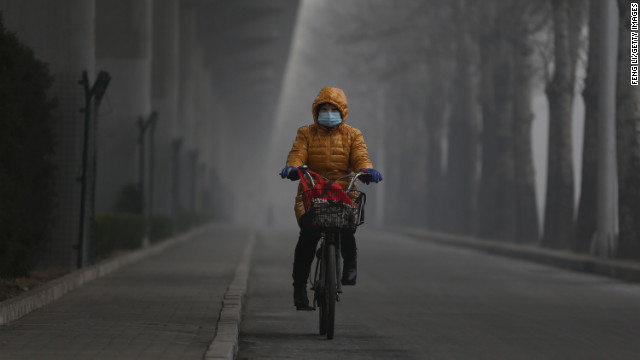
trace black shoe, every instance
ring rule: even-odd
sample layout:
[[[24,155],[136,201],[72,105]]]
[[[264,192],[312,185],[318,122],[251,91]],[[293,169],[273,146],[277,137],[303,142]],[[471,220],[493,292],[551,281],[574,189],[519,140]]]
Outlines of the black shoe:
[[[313,308],[309,306],[309,300],[307,296],[307,294],[306,285],[302,286],[295,286],[294,289],[294,306],[296,306],[296,310],[303,310],[307,311],[309,310],[313,310]]]
[[[356,259],[351,261],[344,261],[344,266],[341,281],[342,285],[354,285],[356,284],[357,272],[357,263]]]

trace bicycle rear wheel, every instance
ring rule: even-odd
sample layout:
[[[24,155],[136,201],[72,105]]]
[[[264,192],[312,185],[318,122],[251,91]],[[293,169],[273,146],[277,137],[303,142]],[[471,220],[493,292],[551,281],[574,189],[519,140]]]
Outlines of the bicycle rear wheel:
[[[327,248],[325,260],[326,270],[325,268],[324,300],[322,312],[323,312],[325,319],[327,339],[333,339],[334,335],[335,313],[335,308],[337,297],[337,288],[336,283],[337,279],[336,274],[336,245],[333,243],[327,243]]]
[[[316,263],[313,281],[314,297],[314,306],[318,306],[319,322],[319,335],[326,335],[326,329],[325,302],[324,288],[325,284],[325,266],[323,258],[325,256],[324,251],[324,238],[321,242],[321,248],[316,251]]]

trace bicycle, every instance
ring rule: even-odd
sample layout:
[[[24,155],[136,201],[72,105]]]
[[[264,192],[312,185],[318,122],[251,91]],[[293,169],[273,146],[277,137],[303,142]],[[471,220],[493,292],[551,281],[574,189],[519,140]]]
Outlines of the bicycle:
[[[335,315],[335,305],[340,299],[342,288],[339,278],[341,274],[340,249],[340,236],[342,231],[355,231],[358,226],[364,223],[364,206],[366,202],[366,196],[363,192],[353,189],[355,182],[358,178],[371,175],[364,172],[359,172],[353,175],[348,175],[331,181],[308,169],[308,166],[304,165],[299,168],[299,173],[304,189],[302,194],[304,204],[312,225],[320,229],[320,239],[316,250],[315,269],[311,283],[314,294],[313,303],[313,310],[319,307],[319,335],[326,335],[327,339],[333,339],[334,335]],[[347,177],[353,177],[346,191],[336,182]],[[326,180],[316,185],[312,176]],[[303,180],[303,175],[307,177],[311,184],[310,188]]]

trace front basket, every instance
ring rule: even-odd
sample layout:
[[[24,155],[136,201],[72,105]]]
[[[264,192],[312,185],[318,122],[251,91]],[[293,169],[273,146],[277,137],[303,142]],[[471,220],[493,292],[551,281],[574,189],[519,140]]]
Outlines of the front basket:
[[[356,198],[351,205],[341,200],[334,200],[330,198],[317,197],[317,192],[309,190],[303,193],[303,199],[310,219],[313,226],[326,229],[355,230],[357,226],[363,223],[363,211],[365,194],[359,191],[352,191],[350,195]]]

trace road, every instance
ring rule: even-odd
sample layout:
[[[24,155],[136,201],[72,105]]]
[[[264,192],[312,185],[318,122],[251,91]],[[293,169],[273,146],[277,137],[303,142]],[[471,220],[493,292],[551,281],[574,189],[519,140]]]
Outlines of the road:
[[[378,231],[359,231],[357,235],[359,252],[359,274],[357,287],[347,287],[337,308],[335,340],[329,340],[317,334],[317,312],[295,312],[292,301],[291,270],[293,251],[297,237],[294,231],[271,231],[259,233],[253,254],[252,269],[240,337],[238,359],[575,359],[640,359],[640,285],[487,254],[471,250],[440,245],[395,234]]]
[[[295,312],[292,299],[291,267],[296,235],[295,231],[257,230],[240,337],[238,359],[585,359],[640,359],[640,285],[434,243],[382,231],[358,232],[359,260],[358,286],[347,287],[337,308],[335,340],[317,335],[317,312]],[[130,265],[67,294],[62,298],[0,329],[0,359],[201,359],[214,335],[223,295],[232,278],[251,230],[235,227],[218,226],[145,260]]]

